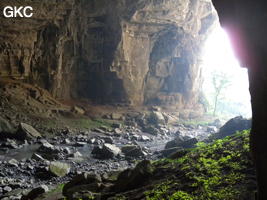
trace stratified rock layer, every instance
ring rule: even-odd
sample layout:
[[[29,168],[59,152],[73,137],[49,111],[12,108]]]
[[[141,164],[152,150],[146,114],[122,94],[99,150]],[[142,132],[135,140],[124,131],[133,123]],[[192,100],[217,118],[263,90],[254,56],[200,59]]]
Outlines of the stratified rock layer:
[[[0,77],[12,77],[36,84],[50,91],[54,97],[65,99],[85,98],[100,103],[124,103],[134,105],[154,104],[163,105],[172,105],[182,109],[199,109],[199,89],[202,83],[199,62],[201,48],[209,30],[217,17],[209,0],[90,0],[63,0],[53,1],[43,0],[29,1],[1,0],[0,8],[9,5],[31,5],[34,9],[34,14],[32,18],[5,18],[1,16],[0,27]]]

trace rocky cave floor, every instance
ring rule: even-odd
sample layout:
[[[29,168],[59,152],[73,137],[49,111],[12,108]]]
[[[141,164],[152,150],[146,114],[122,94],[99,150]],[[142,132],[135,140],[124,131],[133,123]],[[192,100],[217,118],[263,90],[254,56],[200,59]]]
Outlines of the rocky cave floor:
[[[129,110],[124,114],[117,106],[112,112],[108,111],[100,116],[82,106],[64,105],[55,100],[39,88],[13,83],[0,83],[0,199],[110,199],[149,199],[164,199],[201,200],[214,199],[218,200],[253,199],[256,188],[255,174],[249,153],[248,138],[248,131],[243,131],[250,129],[250,120],[239,117],[232,119],[222,126],[218,119],[209,123],[178,121],[174,113],[165,112],[156,107],[140,112]],[[243,132],[231,137],[237,130]]]

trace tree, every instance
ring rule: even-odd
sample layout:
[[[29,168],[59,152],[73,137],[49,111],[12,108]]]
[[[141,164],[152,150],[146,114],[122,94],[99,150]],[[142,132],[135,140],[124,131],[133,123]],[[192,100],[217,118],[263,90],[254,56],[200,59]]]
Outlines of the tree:
[[[224,91],[229,87],[231,83],[229,75],[227,73],[220,71],[214,71],[212,74],[212,82],[214,89],[214,101],[213,116],[217,115],[216,114],[218,103],[219,97],[222,96]]]

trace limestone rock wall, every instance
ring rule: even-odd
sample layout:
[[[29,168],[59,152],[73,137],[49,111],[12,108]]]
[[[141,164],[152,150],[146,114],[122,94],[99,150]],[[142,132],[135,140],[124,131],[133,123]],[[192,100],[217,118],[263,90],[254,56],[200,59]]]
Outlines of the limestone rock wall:
[[[84,98],[100,103],[125,103],[133,105],[155,104],[162,105],[173,105],[180,108],[193,108],[198,106],[199,92],[201,85],[201,71],[199,67],[200,50],[210,28],[217,17],[209,0],[75,0],[37,0],[33,1],[23,0],[1,0],[0,9],[8,5],[31,5],[34,9],[34,16],[29,19],[23,18],[6,19],[1,14],[0,28],[0,77],[11,77],[40,86],[50,91],[55,97],[63,99]]]

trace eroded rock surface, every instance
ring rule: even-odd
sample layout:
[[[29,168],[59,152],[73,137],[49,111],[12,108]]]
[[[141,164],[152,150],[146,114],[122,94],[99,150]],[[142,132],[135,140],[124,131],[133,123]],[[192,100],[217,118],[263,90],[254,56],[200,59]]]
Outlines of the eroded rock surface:
[[[212,10],[211,2],[204,0],[199,1],[191,0],[138,0],[134,1],[124,0],[118,0],[76,1],[72,0],[60,1],[30,1],[1,0],[0,9],[7,5],[31,5],[34,9],[34,15],[31,19],[21,18],[8,19],[1,16],[0,45],[0,77],[6,77],[20,79],[40,86],[50,91],[54,97],[65,99],[86,98],[100,103],[104,102],[125,103],[135,105],[153,104],[170,105],[183,109],[193,109],[197,112],[201,112],[202,108],[199,104],[199,88],[201,84],[201,71],[199,67],[199,56],[206,34],[216,18],[216,14]]]

